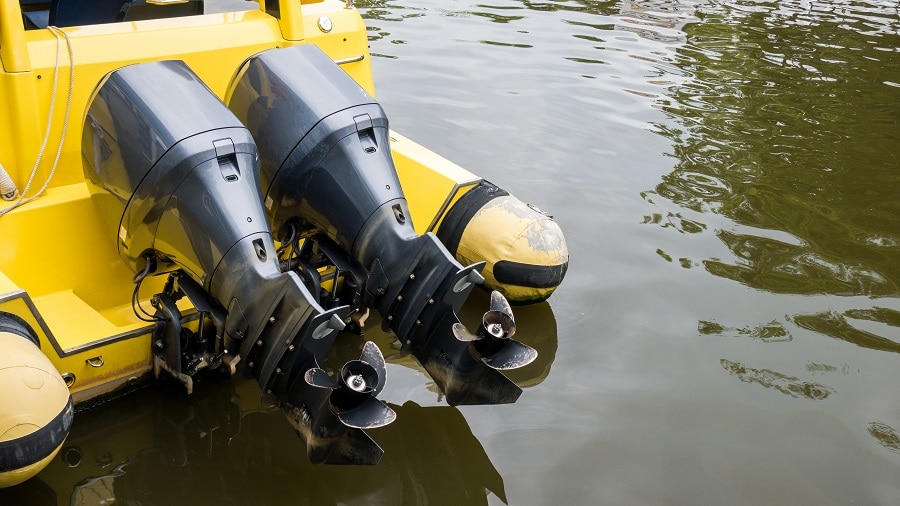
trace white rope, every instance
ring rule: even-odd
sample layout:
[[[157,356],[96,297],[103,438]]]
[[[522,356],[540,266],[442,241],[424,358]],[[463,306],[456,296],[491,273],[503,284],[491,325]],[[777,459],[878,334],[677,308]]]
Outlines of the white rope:
[[[0,210],[0,217],[16,208],[28,203],[39,197],[49,185],[56,171],[62,150],[68,125],[73,95],[75,67],[74,54],[70,39],[66,33],[54,26],[47,26],[57,39],[57,50],[48,116],[46,130],[35,163],[25,187],[21,193],[18,200],[8,207]],[[64,37],[67,46],[70,66],[69,87],[63,124],[57,151],[50,171],[42,187],[32,197],[26,197],[36,175],[44,154],[50,136],[55,105],[58,88],[58,77],[61,65],[62,41]]]
[[[0,163],[0,196],[3,200],[12,201],[18,196],[18,190],[8,173],[5,170]]]

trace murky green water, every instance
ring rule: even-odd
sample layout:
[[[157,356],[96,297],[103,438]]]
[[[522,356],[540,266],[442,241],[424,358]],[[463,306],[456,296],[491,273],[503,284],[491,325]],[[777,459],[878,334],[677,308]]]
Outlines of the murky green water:
[[[424,1],[359,3],[369,27],[377,90],[394,128],[555,215],[568,237],[571,259],[567,280],[547,304],[517,310],[518,336],[541,352],[538,362],[514,375],[527,389],[515,406],[447,407],[406,359],[391,364],[383,397],[399,412],[395,424],[369,432],[387,452],[376,468],[314,467],[305,462],[304,448],[279,414],[263,410],[253,385],[208,384],[188,403],[175,392],[147,391],[78,419],[70,443],[80,449],[17,492],[27,504],[372,504],[900,504],[900,10],[896,1],[496,1]],[[486,300],[481,295],[463,317],[476,319]],[[389,336],[369,334],[389,351]]]

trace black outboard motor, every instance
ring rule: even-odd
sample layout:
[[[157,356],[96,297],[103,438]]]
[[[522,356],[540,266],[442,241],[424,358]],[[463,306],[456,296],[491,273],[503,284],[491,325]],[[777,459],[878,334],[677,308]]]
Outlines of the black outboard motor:
[[[168,370],[192,390],[192,376],[201,369],[242,360],[246,371],[257,378],[262,389],[273,394],[292,419],[298,414],[323,428],[335,420],[329,412],[319,417],[309,406],[328,406],[329,393],[314,389],[293,395],[289,404],[282,385],[304,378],[309,370],[318,370],[351,309],[345,306],[324,310],[295,272],[282,272],[261,199],[258,180],[258,157],[255,142],[245,127],[182,61],[162,61],[128,66],[108,74],[90,101],[84,126],[82,148],[85,174],[92,184],[92,194],[117,241],[121,258],[135,273],[135,315],[155,324],[153,343],[155,370]],[[138,290],[146,275],[171,273],[163,292],[153,298],[154,313],[140,309]],[[373,413],[372,420],[358,424],[368,428],[391,422],[393,413],[377,400],[355,399]],[[198,330],[191,331],[175,302],[186,295],[199,314]],[[339,433],[344,426],[338,423],[328,434]],[[383,385],[384,373],[373,380]]]
[[[265,207],[273,229],[285,245],[299,238],[310,238],[340,273],[345,273],[345,284],[356,292],[343,299],[358,309],[369,307],[379,310],[385,328],[392,330],[435,380],[451,404],[507,403],[516,401],[522,390],[497,370],[524,366],[536,357],[535,350],[509,338],[514,325],[509,304],[492,303],[492,311],[506,314],[505,327],[496,325],[495,317],[474,335],[460,327],[456,313],[475,284],[481,281],[481,263],[463,268],[431,232],[420,236],[413,229],[407,204],[390,154],[388,122],[380,105],[316,46],[305,45],[266,51],[248,59],[239,72],[227,99],[229,106],[251,131],[260,149],[260,168]],[[304,255],[288,256],[286,264],[314,276],[315,265],[304,264]],[[302,381],[290,388],[302,389],[316,385],[314,381]]]

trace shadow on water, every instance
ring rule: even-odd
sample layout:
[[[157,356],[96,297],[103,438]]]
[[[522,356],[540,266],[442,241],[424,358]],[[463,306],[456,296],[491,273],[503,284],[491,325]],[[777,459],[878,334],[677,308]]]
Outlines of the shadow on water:
[[[487,504],[488,492],[505,501],[504,482],[459,411],[450,406],[422,407],[412,402],[392,407],[398,414],[397,422],[376,431],[370,431],[388,453],[376,467],[338,466],[314,466],[307,461],[305,446],[288,427],[280,412],[259,408],[247,410],[241,404],[249,404],[227,383],[206,384],[193,398],[149,388],[127,399],[87,413],[79,418],[61,453],[40,476],[13,490],[21,504],[57,504],[85,505],[114,504],[170,505],[181,504],[332,504],[339,503],[402,504]],[[60,495],[71,489],[71,497],[56,497],[53,490]]]
[[[386,452],[377,466],[343,466],[313,465],[308,461],[306,444],[295,433],[279,410],[269,405],[253,381],[210,378],[195,384],[194,395],[186,395],[180,385],[168,381],[80,413],[62,450],[43,473],[19,486],[0,490],[0,504],[63,505],[139,504],[143,505],[214,504],[280,505],[285,504],[426,504],[471,505],[488,504],[489,493],[506,502],[504,481],[458,408],[445,405],[422,406],[413,401],[389,405],[397,414],[396,422],[367,432]],[[514,309],[521,332],[517,337],[539,350],[539,359],[509,376],[523,388],[541,383],[549,372],[557,348],[556,321],[548,303]],[[325,363],[343,363],[344,356],[357,356],[364,340],[369,338],[388,349],[393,335],[377,330],[375,320],[364,336],[344,335]],[[482,318],[478,309],[489,306],[488,294],[475,290],[461,313],[462,321]],[[393,357],[389,363],[419,368],[410,357]],[[429,388],[440,399],[439,391],[431,384]]]

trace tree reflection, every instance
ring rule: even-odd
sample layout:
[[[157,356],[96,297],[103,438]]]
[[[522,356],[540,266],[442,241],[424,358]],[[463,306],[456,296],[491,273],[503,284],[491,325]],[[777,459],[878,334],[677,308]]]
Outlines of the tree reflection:
[[[767,369],[757,369],[746,366],[741,363],[724,359],[719,362],[726,371],[738,377],[742,382],[758,384],[766,388],[773,389],[791,397],[818,400],[825,399],[835,392],[832,389],[821,384],[802,380],[798,378]]]
[[[891,325],[890,321],[897,318],[898,313],[878,308],[874,310],[852,310],[844,312],[843,314],[831,311],[809,315],[798,315],[792,318],[795,324],[806,329],[865,348],[896,353],[900,353],[900,344],[892,340],[855,327],[850,323],[849,318],[864,319]]]
[[[655,193],[678,205],[700,213],[717,213],[758,230],[776,230],[796,238],[796,243],[785,243],[762,234],[741,234],[719,229],[717,235],[735,255],[731,260],[709,259],[702,262],[709,272],[756,288],[780,293],[897,296],[900,279],[900,201],[896,196],[900,176],[896,170],[900,159],[900,91],[896,82],[900,71],[900,17],[895,10],[859,1],[835,9],[830,3],[787,1],[766,4],[741,0],[698,10],[699,23],[683,26],[689,43],[677,49],[676,64],[693,78],[670,91],[671,104],[663,108],[676,125],[660,125],[660,131],[672,140],[676,167],[647,197]]]

